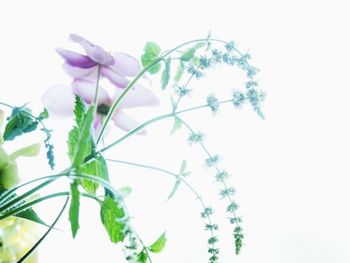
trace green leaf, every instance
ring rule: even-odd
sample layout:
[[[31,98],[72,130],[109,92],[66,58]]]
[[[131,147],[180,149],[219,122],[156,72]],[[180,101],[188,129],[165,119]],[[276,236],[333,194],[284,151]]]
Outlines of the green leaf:
[[[139,263],[146,263],[147,261],[147,255],[145,251],[143,250],[138,254],[137,261]]]
[[[75,105],[74,110],[75,120],[78,127],[81,128],[82,123],[83,119],[86,109],[83,99],[78,95],[75,95]]]
[[[49,114],[46,108],[44,108],[44,110],[39,114],[38,119],[43,120],[48,118],[49,116]]]
[[[179,82],[181,79],[183,75],[185,66],[184,67],[184,63],[185,62],[181,61],[180,62],[177,69],[174,79],[175,82]]]
[[[125,232],[124,230],[126,226],[124,221],[125,213],[123,208],[118,206],[118,203],[109,196],[107,195],[101,205],[100,215],[102,224],[103,224],[112,242],[115,243],[123,241],[125,237]]]
[[[149,248],[151,252],[156,253],[160,253],[164,248],[167,240],[165,231]]]
[[[106,163],[104,159],[101,155],[99,155],[95,157],[97,158],[92,159],[88,162],[84,163],[79,169],[79,173],[87,174],[89,175],[98,177],[104,179],[108,181],[109,177],[108,173],[108,169]],[[81,184],[85,190],[89,193],[95,193],[99,186],[99,184],[88,179],[81,179]]]
[[[160,47],[155,43],[153,42],[147,42],[144,48],[144,53],[141,57],[141,61],[144,68],[148,66],[155,61],[155,60],[159,58],[159,55],[161,51]],[[148,69],[148,72],[152,74],[158,73],[162,65],[159,63],[155,64],[155,65]]]
[[[75,238],[76,235],[79,228],[79,217],[80,197],[80,193],[78,189],[78,185],[75,181],[70,187],[71,193],[71,200],[69,212],[69,220],[71,225],[71,229],[73,238]]]
[[[162,83],[161,88],[164,90],[166,88],[169,83],[170,75],[170,68],[171,58],[169,57],[165,62],[165,69],[163,71],[161,78],[161,85]]]
[[[35,118],[34,119],[31,115],[30,116],[31,112],[28,108],[20,107],[22,108],[14,108],[11,115],[8,120],[3,137],[4,141],[10,141],[21,135],[25,133],[28,133],[35,130],[37,127],[38,123]]]
[[[206,42],[201,42],[197,43],[194,47],[195,49],[199,49],[205,46],[206,46]]]
[[[191,48],[185,52],[180,58],[180,59],[184,61],[188,61],[192,59],[193,58],[196,51],[196,49],[195,48]]]
[[[182,120],[176,116],[174,118],[174,122],[173,127],[171,131],[171,134],[174,134],[177,130],[181,129],[182,125]]]
[[[179,172],[179,176],[183,176],[184,177],[190,174],[190,172],[186,172],[187,166],[187,162],[186,160],[182,160],[181,167]],[[169,195],[167,200],[169,200],[174,197],[174,196],[180,185],[181,181],[178,179],[176,179],[175,183]]]
[[[33,209],[29,208],[29,209],[22,211],[16,214],[15,217],[17,217],[29,220],[39,224],[43,225],[47,227],[51,227],[42,220],[40,218]]]
[[[91,130],[94,114],[94,106],[90,106],[87,111],[82,120],[81,127],[79,131],[79,138],[76,144],[75,144],[73,157],[72,162],[72,166],[76,168],[80,168],[78,167],[83,163],[84,159],[89,153],[89,152],[91,145]],[[71,143],[70,141],[69,144]]]
[[[40,144],[38,143],[36,143],[31,145],[20,149],[16,151],[10,155],[10,158],[14,160],[18,158],[19,156],[23,156],[30,157],[36,156],[39,154],[40,150]]]

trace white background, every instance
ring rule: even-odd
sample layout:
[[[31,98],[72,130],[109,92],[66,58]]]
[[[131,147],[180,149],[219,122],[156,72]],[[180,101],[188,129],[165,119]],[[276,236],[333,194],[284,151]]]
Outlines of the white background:
[[[238,190],[236,197],[241,206],[240,213],[244,216],[245,244],[241,256],[234,256],[223,203],[218,200],[212,171],[203,168],[204,157],[198,147],[188,147],[185,141],[187,136],[185,131],[169,137],[172,121],[165,121],[148,128],[148,137],[134,138],[109,153],[111,157],[157,165],[176,172],[183,157],[189,160],[189,167],[193,172],[189,180],[203,195],[205,200],[217,207],[215,215],[222,226],[220,232],[221,262],[320,263],[324,262],[341,263],[350,262],[349,163],[350,135],[349,116],[349,9],[347,1],[153,1],[32,1],[2,1],[0,9],[1,40],[0,45],[0,100],[17,105],[27,102],[37,111],[41,107],[39,99],[47,87],[59,83],[69,84],[69,79],[60,68],[62,61],[54,51],[54,47],[79,48],[68,41],[68,33],[77,33],[112,51],[125,51],[139,58],[145,41],[156,41],[164,50],[184,41],[205,36],[210,29],[215,37],[236,41],[240,49],[252,53],[252,64],[261,69],[258,78],[261,87],[268,93],[264,105],[265,121],[260,120],[249,107],[236,111],[229,105],[223,106],[220,113],[214,119],[208,110],[186,115],[186,119],[198,129],[206,133],[208,147],[223,157],[221,164],[234,174],[230,181]],[[134,218],[135,227],[146,243],[151,243],[166,229],[169,240],[164,252],[154,257],[154,262],[181,263],[207,262],[206,235],[199,215],[201,207],[183,186],[172,201],[165,201],[174,180],[162,174],[111,165],[112,182],[118,187],[129,185],[134,189],[128,201],[130,212]],[[120,246],[111,245],[99,224],[97,207],[91,201],[84,201],[81,219],[81,229],[76,240],[72,242],[65,216],[59,227],[66,231],[53,233],[40,249],[42,262],[121,262]],[[196,85],[202,92],[193,93],[191,104],[202,104],[204,96],[213,92],[226,99],[231,90],[243,84],[230,75],[230,71],[220,68]],[[55,130],[58,170],[69,163],[64,156],[66,132],[72,123],[66,120],[56,120],[49,123]],[[40,176],[49,172],[41,160],[24,160],[20,161],[23,178]],[[138,111],[134,114],[140,121],[169,108],[167,96],[159,91],[158,81],[154,79],[152,88],[162,97],[164,107],[154,110]],[[54,216],[59,209],[61,201],[42,205],[44,214]],[[113,128],[109,136],[115,138],[122,134]],[[33,140],[39,140],[37,136],[29,137]]]

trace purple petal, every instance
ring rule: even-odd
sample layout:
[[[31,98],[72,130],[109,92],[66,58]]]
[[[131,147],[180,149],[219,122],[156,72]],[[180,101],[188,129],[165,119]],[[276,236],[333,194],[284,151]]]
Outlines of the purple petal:
[[[139,126],[140,124],[134,119],[128,115],[121,111],[117,111],[114,115],[113,117],[113,121],[116,126],[127,132]],[[141,131],[136,134],[143,135],[147,135],[146,130],[141,130]]]
[[[73,81],[72,85],[74,93],[75,93],[79,95],[83,98],[85,102],[89,104],[94,102],[95,97],[96,83],[92,82],[82,79],[77,79]],[[98,99],[98,103],[100,104],[104,104],[109,105],[110,103],[110,99],[108,94],[107,91],[100,86],[99,88]]]
[[[74,79],[79,78],[83,78],[88,80],[93,81],[97,79],[97,75],[98,69],[97,71],[97,66],[89,68],[82,68],[69,65],[71,64],[65,63],[62,66],[63,70],[71,77]]]
[[[113,71],[123,76],[134,76],[138,74],[142,69],[140,64],[138,60],[135,58],[125,53],[120,52],[113,54],[114,60],[114,64],[108,66],[110,67]]]
[[[70,86],[62,85],[56,85],[51,87],[45,92],[41,98],[41,100],[43,104],[48,111],[50,115],[55,116],[69,117],[73,114],[73,110],[75,101],[74,95],[71,87]]]
[[[90,68],[94,66],[96,66],[96,62],[92,60],[87,56],[71,51],[61,48],[56,48],[57,53],[70,65],[75,67],[84,68]]]
[[[121,105],[122,108],[131,108],[140,107],[155,106],[159,106],[160,102],[156,96],[149,90],[139,85],[135,85],[135,87],[129,91],[129,92],[124,98]],[[120,95],[123,90],[124,89],[117,88],[116,91],[114,98],[115,99],[120,96]]]
[[[80,36],[73,34],[70,35],[70,40],[79,44],[83,47],[87,54],[89,58],[101,65],[110,65],[114,63],[114,59],[112,55],[111,55],[102,48],[99,46],[95,45],[84,38]]]
[[[101,71],[102,75],[109,79],[109,81],[117,87],[121,88],[125,88],[128,84],[129,82],[130,81],[121,75],[113,71],[108,67],[102,67]]]

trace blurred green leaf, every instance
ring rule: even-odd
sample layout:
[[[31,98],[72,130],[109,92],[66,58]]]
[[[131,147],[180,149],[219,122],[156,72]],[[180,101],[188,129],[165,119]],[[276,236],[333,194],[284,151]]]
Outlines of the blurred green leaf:
[[[166,88],[169,83],[170,77],[170,68],[171,58],[169,57],[165,62],[165,69],[163,71],[161,78],[161,85],[162,83],[161,88],[164,90]]]
[[[182,123],[181,119],[176,116],[175,115],[174,120],[173,127],[171,131],[171,134],[174,134],[177,130],[181,129],[182,125]]]
[[[156,253],[160,253],[164,248],[167,240],[165,231],[149,248],[151,252]]]
[[[39,224],[43,225],[47,227],[51,227],[42,220],[40,218],[33,209],[29,208],[29,209],[22,211],[16,214],[15,217],[17,217],[29,220]]]
[[[180,59],[184,61],[188,61],[192,59],[193,58],[196,51],[196,49],[195,48],[191,48],[185,52],[180,58]]]
[[[144,52],[142,56],[141,57],[141,61],[144,68],[148,66],[154,62],[158,58],[161,51],[160,47],[154,42],[147,42],[144,48]],[[155,64],[155,65],[148,69],[148,72],[152,74],[158,73],[162,65],[159,63]]]
[[[147,261],[147,255],[145,251],[143,249],[138,255],[137,262],[140,263],[146,263]]]
[[[184,67],[184,62],[182,61],[181,60],[178,66],[177,70],[175,74],[174,80],[175,82],[179,82],[181,79],[183,75],[185,66]]]

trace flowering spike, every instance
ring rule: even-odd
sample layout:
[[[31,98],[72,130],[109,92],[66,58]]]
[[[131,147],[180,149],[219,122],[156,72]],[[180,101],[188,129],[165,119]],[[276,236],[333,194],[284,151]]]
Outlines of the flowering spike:
[[[203,212],[201,214],[202,218],[206,218],[212,214],[213,214],[213,209],[210,207],[206,207],[208,208],[205,208]]]
[[[205,69],[209,68],[212,64],[212,60],[211,59],[206,57],[207,56],[201,56],[199,59],[199,64],[200,68]]]
[[[227,188],[223,190],[220,191],[220,194],[222,198],[224,198],[234,195],[234,193],[237,191],[232,187],[228,187],[230,188]]]
[[[208,244],[212,245],[213,244],[217,242],[218,242],[218,238],[216,237],[210,237],[208,240]]]
[[[226,50],[229,52],[233,51],[234,49],[235,51],[235,42],[233,41],[231,41],[226,44],[225,45]]]
[[[232,100],[235,107],[237,108],[241,107],[242,104],[246,101],[246,97],[242,92],[238,91],[233,91],[233,98]]]
[[[237,224],[242,222],[242,218],[240,217],[232,217],[234,218],[230,218],[230,224]]]
[[[222,181],[226,180],[229,176],[228,172],[226,171],[219,171],[216,175],[216,181]]]
[[[179,97],[183,97],[188,95],[192,92],[191,91],[188,87],[184,86],[183,87],[179,86],[179,88],[178,86],[175,92],[177,93]]]
[[[209,231],[218,230],[218,225],[216,224],[206,224],[205,229],[206,230],[211,230]]]
[[[213,113],[216,113],[217,112],[219,108],[219,104],[218,100],[214,95],[210,95],[207,99],[207,103]]]
[[[235,252],[237,256],[240,252],[242,245],[242,241],[244,237],[242,228],[239,226],[237,226],[234,230],[235,246]]]
[[[188,141],[190,144],[201,143],[203,140],[204,134],[200,132],[196,132],[198,133],[191,133],[189,136]]]
[[[217,164],[219,160],[219,156],[218,155],[214,155],[210,157],[205,160],[206,165],[209,167],[211,167]]]
[[[239,205],[237,203],[233,202],[227,207],[227,212],[232,212],[232,213],[236,211],[239,207]]]

